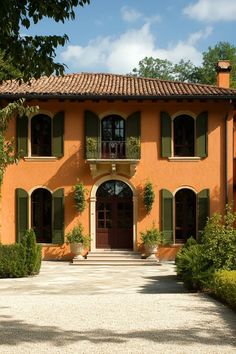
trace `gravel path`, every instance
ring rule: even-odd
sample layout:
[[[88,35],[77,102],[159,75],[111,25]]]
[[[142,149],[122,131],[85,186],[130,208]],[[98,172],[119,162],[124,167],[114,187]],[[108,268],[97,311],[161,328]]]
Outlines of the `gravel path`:
[[[236,341],[235,337],[236,317],[234,312],[206,295],[186,292],[180,283],[175,280],[174,266],[169,264],[155,267],[102,267],[104,268],[70,266],[66,263],[44,262],[40,275],[34,278],[20,279],[0,279],[0,316],[1,320],[0,343],[0,354],[64,353],[91,353],[161,353],[165,354],[206,353],[236,353]]]

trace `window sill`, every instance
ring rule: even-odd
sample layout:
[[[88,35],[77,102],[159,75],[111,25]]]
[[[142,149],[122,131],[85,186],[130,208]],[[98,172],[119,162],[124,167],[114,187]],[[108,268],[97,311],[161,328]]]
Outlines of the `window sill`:
[[[37,244],[42,246],[43,247],[59,247],[63,246],[63,244],[59,244],[47,243],[37,243]]]
[[[38,157],[24,157],[24,160],[27,162],[50,162],[57,161],[58,159],[58,157],[52,156],[48,156],[42,157],[44,156],[40,157],[42,156]]]
[[[169,161],[180,162],[178,161],[183,162],[188,162],[186,161],[192,162],[196,162],[202,159],[200,158],[202,157],[169,157],[168,159]]]

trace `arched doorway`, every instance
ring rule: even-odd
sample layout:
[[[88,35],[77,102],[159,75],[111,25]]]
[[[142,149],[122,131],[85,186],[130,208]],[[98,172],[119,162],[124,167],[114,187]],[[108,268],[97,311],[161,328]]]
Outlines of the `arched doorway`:
[[[105,249],[133,249],[133,193],[129,186],[124,182],[117,180],[110,180],[101,184],[97,190],[96,197],[96,248]]]
[[[190,236],[196,237],[196,194],[192,190],[187,188],[183,188],[178,191],[175,196],[175,243],[182,243],[186,241]]]
[[[36,236],[36,241],[39,243],[52,243],[52,196],[50,192],[46,189],[42,188],[39,188],[34,190],[31,196],[31,226],[35,232]]]

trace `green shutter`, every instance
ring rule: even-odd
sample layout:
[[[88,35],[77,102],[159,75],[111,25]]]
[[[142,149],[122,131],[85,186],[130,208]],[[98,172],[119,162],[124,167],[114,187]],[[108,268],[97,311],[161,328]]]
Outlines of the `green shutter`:
[[[20,242],[26,230],[29,228],[28,223],[28,210],[29,208],[28,203],[29,199],[28,194],[24,189],[17,188],[16,191],[16,238],[17,242]]]
[[[199,114],[196,119],[196,156],[203,157],[207,157],[208,155],[208,114],[207,112],[203,112]]]
[[[100,138],[99,140],[100,134],[100,121],[98,116],[94,113],[90,111],[85,111],[85,117],[84,115],[85,123],[85,159],[95,159],[99,158],[100,142]]]
[[[52,196],[53,200],[53,218],[52,223],[53,221],[53,226],[52,243],[55,244],[63,244],[64,242],[64,189],[62,188],[55,191]]]
[[[161,212],[162,230],[164,235],[164,239],[165,243],[169,243],[169,244],[173,243],[173,196],[171,192],[165,189],[161,189],[161,198],[162,202],[161,207]]]
[[[53,218],[52,223],[53,227],[52,234],[52,243],[58,243],[63,244],[64,242],[64,189],[63,188],[56,190],[52,195],[52,216]]]
[[[18,155],[19,153],[21,157],[29,155],[28,154],[28,118],[27,116],[23,116],[21,117],[17,116],[16,124],[17,136],[17,149]]]
[[[162,112],[160,113],[161,117],[161,156],[164,157],[171,157],[171,133],[172,126],[171,122],[171,118],[168,113],[164,112]]]
[[[209,216],[210,205],[209,194],[209,189],[205,189],[198,193],[197,197],[198,225],[198,234],[200,238],[201,236],[207,221],[207,219]]]
[[[135,112],[128,117],[126,121],[126,158],[131,159],[140,159],[141,153],[141,144],[140,139],[141,141],[141,133],[140,120],[141,122],[140,116],[140,112]]]
[[[64,113],[63,111],[56,113],[53,119],[53,124],[52,151],[52,155],[58,157],[62,157],[64,154]]]

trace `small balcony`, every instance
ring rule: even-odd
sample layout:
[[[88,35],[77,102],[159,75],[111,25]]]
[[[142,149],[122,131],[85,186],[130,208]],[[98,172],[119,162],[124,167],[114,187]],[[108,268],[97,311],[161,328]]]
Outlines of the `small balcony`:
[[[86,140],[86,162],[90,164],[90,168],[92,175],[94,178],[102,174],[110,172],[111,174],[122,173],[126,174],[130,176],[134,175],[138,163],[140,159],[141,148],[140,147],[140,138],[134,137],[130,137],[125,140],[127,141],[104,141],[97,138],[87,137]]]

